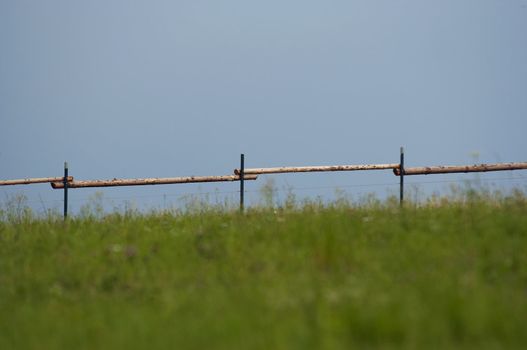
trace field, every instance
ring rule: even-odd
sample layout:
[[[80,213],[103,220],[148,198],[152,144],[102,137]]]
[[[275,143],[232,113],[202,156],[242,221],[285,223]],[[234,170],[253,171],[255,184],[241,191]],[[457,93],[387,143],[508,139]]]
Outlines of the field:
[[[310,202],[277,208],[251,208],[243,215],[235,211],[215,208],[175,215],[166,212],[109,214],[101,217],[87,215],[63,222],[58,217],[34,218],[23,210],[16,212],[3,211],[0,223],[0,349],[348,349],[352,348],[415,349],[504,349],[523,348],[527,342],[527,198],[521,191],[507,195],[465,194],[456,199],[433,199],[419,205],[408,203],[403,210],[392,200],[354,205],[344,202],[329,204]]]

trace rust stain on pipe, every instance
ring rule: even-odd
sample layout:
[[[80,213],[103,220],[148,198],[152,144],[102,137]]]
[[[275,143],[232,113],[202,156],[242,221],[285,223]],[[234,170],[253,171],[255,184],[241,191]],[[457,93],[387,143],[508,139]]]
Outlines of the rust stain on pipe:
[[[0,186],[15,185],[23,185],[30,184],[43,183],[47,183],[62,182],[64,179],[64,177],[50,177],[46,178],[28,178],[24,179],[6,180],[0,180]],[[67,179],[68,183],[73,181],[73,177],[68,175]]]
[[[226,175],[224,176],[193,176],[185,177],[163,178],[124,179],[98,180],[74,181],[69,183],[67,188],[105,187],[128,186],[156,185],[167,184],[192,183],[215,182],[220,182],[239,181],[240,177],[237,175]],[[55,189],[60,189],[64,188],[64,184],[61,182],[54,182],[50,185]],[[256,180],[258,176],[252,175],[243,177],[246,180]]]
[[[518,163],[505,163],[483,164],[456,166],[439,166],[417,167],[406,167],[404,175],[420,175],[437,174],[458,173],[481,172],[516,170],[527,169],[527,162],[520,162]],[[395,176],[400,176],[400,169],[393,169]]]
[[[257,175],[262,174],[285,173],[315,172],[345,171],[377,170],[395,169],[399,169],[399,164],[370,164],[366,165],[344,165],[322,166],[312,166],[290,167],[283,167],[261,168],[252,168],[244,169],[244,174],[255,174]],[[239,169],[235,169],[234,173],[239,176],[240,170]]]

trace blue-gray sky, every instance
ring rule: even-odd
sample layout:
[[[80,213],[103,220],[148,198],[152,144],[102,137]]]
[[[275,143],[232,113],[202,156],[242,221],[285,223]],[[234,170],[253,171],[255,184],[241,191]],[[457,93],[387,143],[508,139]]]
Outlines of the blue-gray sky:
[[[64,159],[69,161],[72,174],[78,179],[230,174],[244,151],[248,166],[343,164],[398,162],[399,145],[407,147],[407,165],[460,164],[473,162],[472,153],[479,152],[479,162],[527,161],[527,0],[494,0],[264,1],[45,1],[1,0],[0,11],[0,178],[60,176]],[[373,173],[275,175],[277,187],[301,188],[397,182],[389,172]],[[236,184],[212,184],[104,189],[105,196],[135,200],[200,191],[236,191]],[[3,195],[24,192],[31,200],[58,201],[62,194],[51,190],[47,184],[1,189]],[[72,200],[86,198],[94,191],[85,189],[72,192]],[[257,190],[263,181],[249,184],[249,190]],[[440,180],[446,177],[428,177],[411,180]],[[386,192],[386,187],[374,187],[367,190]]]

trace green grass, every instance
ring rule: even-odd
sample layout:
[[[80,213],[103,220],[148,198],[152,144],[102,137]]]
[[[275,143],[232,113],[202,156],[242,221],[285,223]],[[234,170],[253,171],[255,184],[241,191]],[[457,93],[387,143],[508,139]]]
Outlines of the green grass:
[[[65,224],[54,217],[35,219],[23,213],[0,221],[0,349],[169,349],[287,349],[450,348],[482,349],[523,348],[527,342],[527,199],[522,193],[496,198],[475,195],[463,201],[435,200],[418,206],[409,204],[403,212],[391,202],[366,206],[306,204],[287,209],[253,209],[242,215],[232,211],[208,210],[201,213],[178,215],[155,213],[131,216],[114,214],[99,218],[74,218]]]

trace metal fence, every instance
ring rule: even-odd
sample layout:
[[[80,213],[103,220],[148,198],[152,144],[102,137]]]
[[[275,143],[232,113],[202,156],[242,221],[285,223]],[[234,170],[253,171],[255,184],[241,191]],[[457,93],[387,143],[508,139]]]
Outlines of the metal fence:
[[[319,172],[363,171],[380,170],[392,170],[394,175],[399,177],[399,196],[400,204],[403,205],[404,199],[404,180],[405,176],[455,173],[487,172],[513,170],[527,170],[527,162],[481,164],[469,165],[443,166],[404,167],[404,148],[400,147],[400,158],[398,163],[382,164],[340,165],[304,166],[292,166],[261,168],[245,168],[245,154],[240,154],[240,168],[234,169],[234,174],[226,175],[177,177],[165,178],[143,178],[99,180],[85,180],[79,181],[69,174],[68,163],[64,162],[64,175],[60,177],[32,178],[9,180],[0,180],[0,186],[37,184],[38,183],[50,183],[53,189],[62,189],[64,193],[64,208],[63,213],[65,220],[68,215],[68,190],[77,188],[96,187],[134,186],[192,183],[215,182],[239,182],[240,188],[240,210],[244,211],[244,183],[248,180],[257,180],[258,175],[268,174]]]

